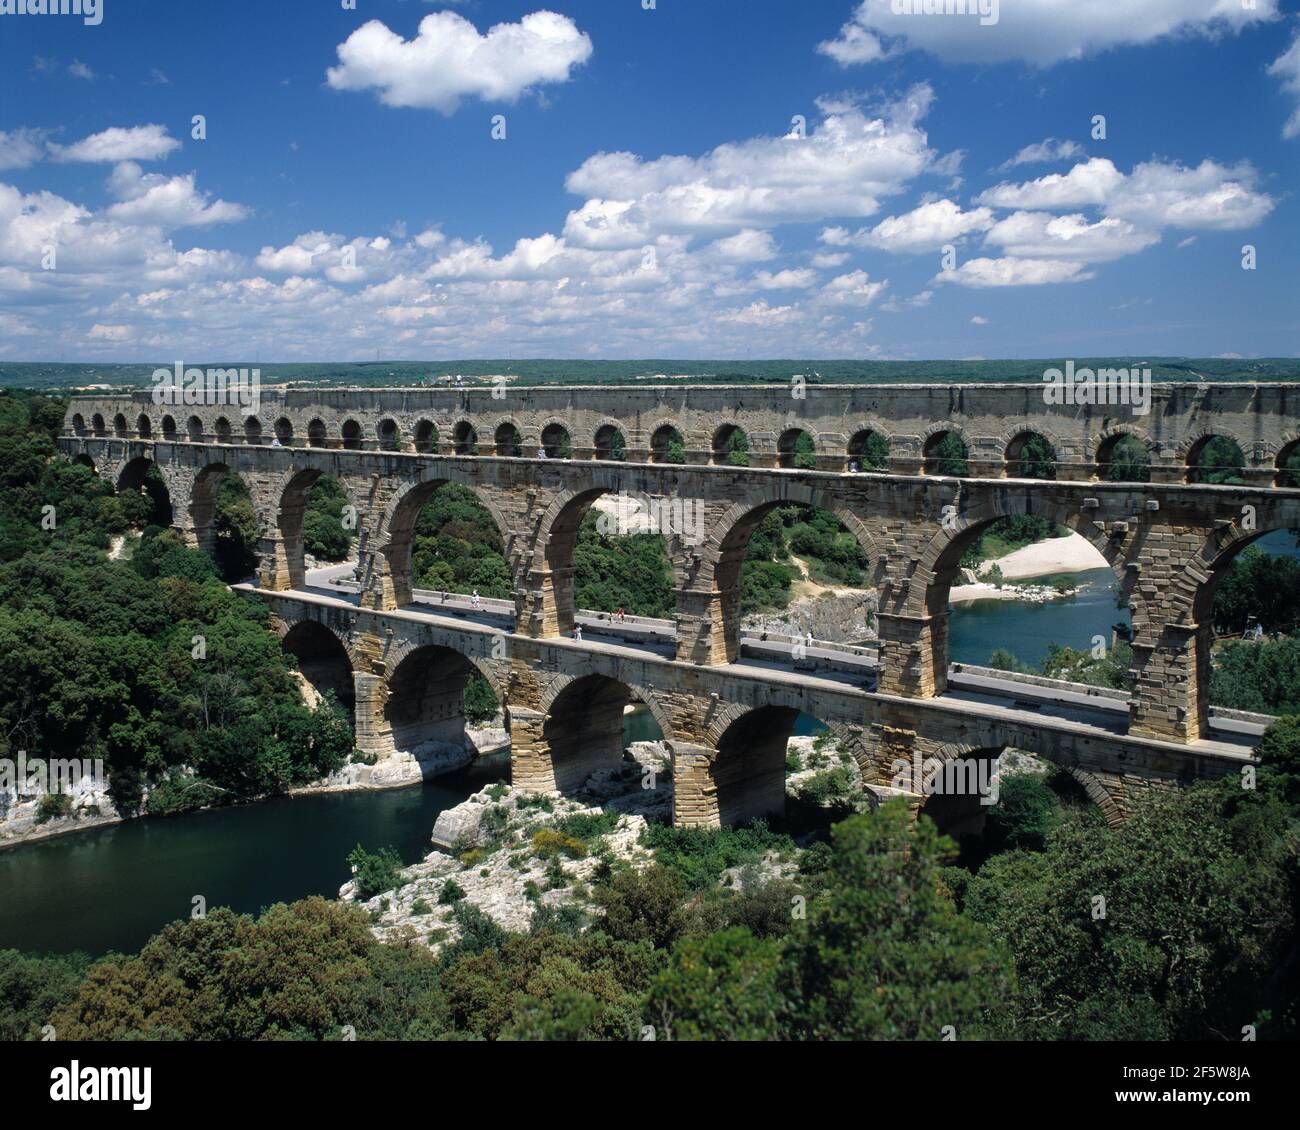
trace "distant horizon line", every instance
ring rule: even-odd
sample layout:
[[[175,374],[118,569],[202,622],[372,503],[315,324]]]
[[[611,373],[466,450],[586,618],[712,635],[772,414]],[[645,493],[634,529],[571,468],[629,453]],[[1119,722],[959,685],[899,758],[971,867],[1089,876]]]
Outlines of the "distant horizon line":
[[[395,358],[372,360],[315,359],[311,360],[204,360],[185,363],[230,367],[329,365],[352,366],[414,365],[491,364],[507,365],[556,363],[584,365],[619,364],[735,365],[773,364],[822,365],[862,364],[899,366],[925,364],[976,365],[1010,363],[1024,364],[1073,358],[1077,360],[1114,360],[1123,357],[1140,359],[1139,363],[1164,361],[1256,362],[1300,363],[1300,356],[1270,355],[1235,356],[1175,354],[1078,354],[1063,353],[1019,357],[927,358],[890,359],[833,357],[761,357],[740,359],[720,357],[691,358],[681,357],[582,358],[558,356],[521,358],[469,357],[439,359]],[[0,359],[0,367],[23,365],[121,367],[173,367],[177,361],[172,360],[91,361],[67,361],[51,359],[24,360]]]

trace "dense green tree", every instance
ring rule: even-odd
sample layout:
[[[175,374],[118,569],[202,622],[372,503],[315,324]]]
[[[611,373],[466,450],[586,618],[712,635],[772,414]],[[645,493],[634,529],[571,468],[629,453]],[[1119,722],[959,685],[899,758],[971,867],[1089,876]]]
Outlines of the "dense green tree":
[[[1189,481],[1196,483],[1215,484],[1240,484],[1244,482],[1243,475],[1245,460],[1243,452],[1237,442],[1225,436],[1212,436],[1198,450],[1189,468]]]
[[[646,1011],[658,1038],[677,1040],[764,1040],[778,1037],[784,1002],[778,986],[781,952],[778,942],[756,938],[744,927],[730,927],[702,937],[684,937],[677,943],[666,968],[655,977],[649,989]]]
[[[613,612],[622,607],[627,614],[671,619],[676,601],[672,570],[663,538],[657,531],[621,535],[601,533],[599,518],[594,511],[588,511],[579,529],[573,556],[574,572],[574,597],[577,607],[602,612]]]
[[[1056,476],[1056,464],[1057,458],[1055,450],[1047,439],[1040,434],[1034,433],[1026,437],[1020,449],[1018,472],[1020,477],[1043,480],[1054,480]]]
[[[1291,556],[1273,556],[1252,546],[1245,549],[1229,567],[1215,588],[1213,602],[1213,617],[1216,630],[1227,633],[1240,633],[1256,623],[1267,633],[1293,633],[1300,624],[1300,561]]]
[[[987,810],[984,834],[985,845],[992,853],[1007,850],[1041,850],[1048,835],[1058,822],[1060,813],[1058,798],[1042,775],[1035,773],[1020,773],[1000,778],[997,803]]]
[[[1265,979],[1291,941],[1294,930],[1290,892],[1291,849],[1283,833],[1287,816],[1280,806],[1229,782],[1158,794],[1138,805],[1116,829],[1096,820],[1068,819],[1050,835],[1043,853],[1011,852],[989,859],[966,887],[965,911],[1015,953],[1019,990],[1010,1003],[1008,1035],[1024,1038],[1233,1038],[1265,1003]]]
[[[1115,442],[1110,451],[1107,469],[1107,480],[1114,482],[1150,482],[1151,457],[1145,446],[1137,439],[1130,435],[1123,435]]]
[[[1278,714],[1300,714],[1300,639],[1291,637],[1261,642],[1229,642],[1216,649],[1211,679],[1211,702],[1226,708]]]
[[[957,432],[948,431],[943,433],[941,438],[933,449],[931,456],[934,475],[965,476],[969,474],[968,451],[966,444]]]
[[[0,1039],[6,1042],[41,1039],[42,1029],[55,1009],[75,999],[90,961],[85,954],[35,956],[22,954],[14,950],[0,950]]]
[[[750,465],[749,444],[748,437],[744,431],[738,428],[730,434],[727,444],[727,464],[731,466],[746,467]]]
[[[257,920],[217,907],[203,917],[169,924],[134,957],[111,957],[92,965],[74,1002],[56,1009],[52,1019],[61,1039],[117,1040],[130,1036],[149,1039],[245,1040],[299,1039],[342,1040],[349,1024],[360,1038],[403,1038],[413,1030],[428,1035],[440,1030],[444,1006],[437,988],[435,959],[420,947],[383,947],[370,935],[366,914],[354,906],[313,898],[287,906],[274,905]],[[383,1010],[373,1008],[375,999],[383,999]]]
[[[876,471],[887,470],[889,457],[889,443],[879,432],[868,432],[860,451],[854,453],[859,463],[860,468],[865,471]]]
[[[304,552],[320,560],[338,563],[349,558],[354,533],[343,524],[348,501],[346,494],[336,480],[328,476],[321,476],[312,486],[307,495],[303,521]]]
[[[413,569],[418,587],[465,594],[477,590],[481,596],[508,599],[513,593],[513,577],[504,556],[504,542],[494,519],[469,488],[452,483],[439,488],[417,516],[413,546]]]
[[[1283,801],[1293,807],[1300,806],[1300,715],[1293,714],[1280,717],[1265,731],[1257,750],[1260,766],[1261,786],[1274,793]]]
[[[833,828],[833,850],[824,896],[808,906],[807,921],[799,926],[783,955],[780,983],[786,1000],[786,1034],[799,1039],[942,1039],[945,1026],[955,1027],[958,1038],[975,1038],[988,1030],[987,1015],[1003,1006],[1014,985],[1007,952],[992,942],[986,929],[960,915],[939,878],[942,861],[954,848],[927,818],[915,822],[903,801],[892,801],[869,815],[851,817]]]

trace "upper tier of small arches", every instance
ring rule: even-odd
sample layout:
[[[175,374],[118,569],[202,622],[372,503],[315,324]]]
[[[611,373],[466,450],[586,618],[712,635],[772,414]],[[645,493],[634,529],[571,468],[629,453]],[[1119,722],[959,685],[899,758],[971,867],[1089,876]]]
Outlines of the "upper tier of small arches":
[[[1202,428],[1176,445],[1151,435],[1143,421],[1110,420],[1107,427],[1081,438],[1064,427],[1058,435],[1041,419],[1003,419],[997,435],[979,434],[974,426],[953,418],[915,431],[874,420],[851,422],[833,432],[808,421],[716,417],[704,428],[670,418],[582,421],[586,415],[458,415],[450,418],[402,413],[371,415],[334,412],[246,415],[235,409],[96,411],[93,403],[74,402],[66,420],[66,434],[152,441],[300,447],[507,458],[598,460],[865,473],[922,474],[986,478],[1241,483],[1254,486],[1300,487],[1300,420],[1272,441],[1240,438],[1230,426]]]

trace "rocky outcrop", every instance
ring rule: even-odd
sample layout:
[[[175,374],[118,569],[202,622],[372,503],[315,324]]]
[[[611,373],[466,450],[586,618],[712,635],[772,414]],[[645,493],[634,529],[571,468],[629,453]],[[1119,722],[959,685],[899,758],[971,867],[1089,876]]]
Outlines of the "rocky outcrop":
[[[795,600],[783,612],[759,614],[748,617],[742,622],[745,629],[801,636],[811,632],[815,640],[837,643],[851,643],[875,638],[874,616],[877,606],[877,595],[873,589],[850,593],[825,593],[820,596]]]
[[[591,885],[599,868],[620,861],[639,867],[650,863],[653,855],[640,844],[648,819],[671,809],[670,777],[663,743],[635,743],[621,768],[595,773],[577,799],[530,794],[504,784],[493,785],[440,815],[432,837],[438,848],[404,873],[401,887],[361,902],[371,915],[373,933],[382,940],[412,939],[436,950],[459,937],[454,908],[463,901],[483,912],[505,930],[527,932],[540,909],[570,906],[593,911]],[[556,826],[567,816],[606,817],[612,828],[582,841],[563,834]],[[350,880],[338,892],[341,899],[357,899],[356,880]],[[546,830],[555,834],[549,839],[537,834]]]
[[[409,750],[400,750],[371,764],[354,760],[323,780],[292,790],[296,793],[330,792],[398,788],[420,783],[466,767],[479,757],[510,746],[510,737],[499,715],[489,726],[476,729],[467,729],[465,743],[429,742]]]
[[[86,773],[58,794],[68,798],[63,804],[64,812],[56,814],[52,811],[51,794],[43,783],[4,780],[0,787],[0,847],[57,836],[71,832],[119,822],[123,819],[107,790],[107,781]]]

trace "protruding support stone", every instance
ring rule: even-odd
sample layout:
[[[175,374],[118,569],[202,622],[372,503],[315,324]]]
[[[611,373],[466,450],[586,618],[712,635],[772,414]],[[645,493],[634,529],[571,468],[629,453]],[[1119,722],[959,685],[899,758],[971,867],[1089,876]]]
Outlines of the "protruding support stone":
[[[1132,643],[1134,684],[1130,712],[1130,733],[1184,742],[1199,740],[1208,732],[1210,657],[1213,633],[1209,625],[1164,624],[1155,643],[1139,638]]]
[[[513,703],[509,707],[511,726],[511,783],[523,791],[544,793],[557,791],[549,749],[544,736],[545,713]]]
[[[259,558],[258,575],[260,587],[269,591],[287,591],[304,587],[306,582],[302,537],[300,532],[292,538],[276,537],[265,537],[259,540]]]
[[[413,591],[410,578],[410,542],[403,546],[393,546],[388,553],[367,551],[363,548],[359,553],[360,607],[374,611],[391,611],[409,604],[413,601]]]
[[[739,615],[739,593],[680,589],[677,596],[677,660],[702,665],[719,665],[734,662],[740,654]]]
[[[883,693],[915,698],[930,698],[946,692],[949,650],[949,614],[945,612],[920,616],[913,616],[876,612],[879,637],[880,670],[878,688]]]
[[[355,693],[355,742],[357,750],[385,759],[391,757],[395,751],[391,727],[386,719],[386,706],[388,694],[387,683],[383,677],[368,672],[354,672],[353,678]]]
[[[528,635],[533,638],[559,638],[571,635],[575,622],[573,595],[573,567],[555,568],[542,566],[529,569],[526,600],[526,618],[525,625]]]

